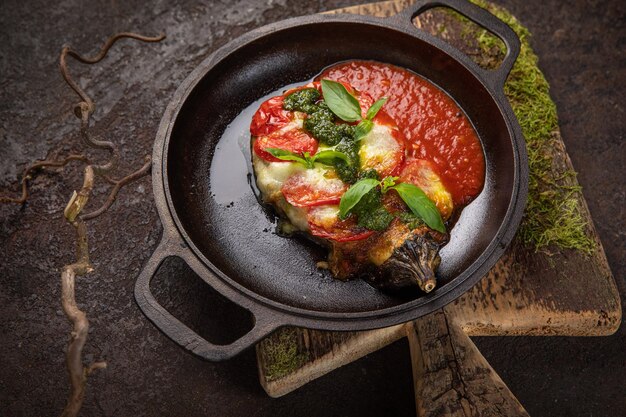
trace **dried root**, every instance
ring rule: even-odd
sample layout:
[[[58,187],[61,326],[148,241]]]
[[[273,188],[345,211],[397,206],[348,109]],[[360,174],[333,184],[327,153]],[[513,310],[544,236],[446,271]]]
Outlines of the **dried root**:
[[[66,362],[70,383],[70,394],[62,416],[73,417],[78,415],[82,406],[88,376],[96,370],[107,367],[105,362],[95,362],[85,366],[83,363],[82,352],[88,337],[89,322],[85,313],[78,308],[75,297],[75,278],[94,271],[89,259],[88,235],[86,222],[96,218],[108,210],[114,202],[120,190],[126,185],[148,174],[151,166],[151,157],[146,156],[142,167],[118,180],[113,179],[108,175],[116,168],[120,153],[118,147],[113,142],[96,139],[90,135],[90,117],[95,109],[95,104],[71,76],[67,66],[67,57],[71,57],[82,63],[94,64],[102,60],[116,41],[123,38],[130,38],[146,42],[157,42],[163,40],[166,36],[147,37],[132,33],[118,33],[108,39],[97,54],[92,57],[84,57],[67,46],[63,47],[60,56],[60,69],[64,79],[82,100],[74,108],[75,115],[80,119],[80,132],[83,143],[89,148],[108,150],[110,155],[108,160],[100,164],[95,164],[82,154],[73,154],[58,160],[53,158],[35,162],[25,168],[21,182],[22,193],[19,197],[0,196],[0,203],[24,204],[29,196],[28,184],[38,169],[56,167],[61,168],[76,160],[85,164],[82,188],[78,192],[74,191],[64,211],[64,218],[76,229],[77,243],[77,259],[74,263],[64,266],[61,273],[61,300],[64,313],[73,326],[66,354]],[[87,205],[95,180],[98,176],[113,186],[107,199],[99,208],[81,215],[83,208]]]

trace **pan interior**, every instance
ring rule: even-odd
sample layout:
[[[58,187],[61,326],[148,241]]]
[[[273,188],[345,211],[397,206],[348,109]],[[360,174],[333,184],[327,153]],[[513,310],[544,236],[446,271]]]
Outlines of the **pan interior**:
[[[282,304],[307,310],[334,313],[371,312],[417,300],[424,304],[439,292],[444,291],[481,257],[490,243],[496,239],[510,203],[514,180],[514,161],[511,138],[502,114],[489,93],[475,77],[457,61],[425,41],[392,29],[367,24],[346,22],[329,22],[298,26],[267,34],[233,51],[206,73],[197,83],[178,113],[169,139],[166,171],[173,212],[190,240],[204,258],[229,279],[241,285],[250,292]],[[485,186],[480,196],[466,208],[452,232],[451,241],[441,252],[442,263],[438,273],[439,287],[429,295],[411,294],[402,297],[383,294],[360,280],[341,282],[315,267],[316,262],[325,258],[325,250],[300,238],[287,238],[277,235],[275,217],[260,205],[255,196],[250,165],[249,122],[260,102],[292,84],[304,83],[330,65],[350,59],[374,60],[405,67],[429,79],[453,97],[465,111],[477,130],[484,147],[487,168]]]

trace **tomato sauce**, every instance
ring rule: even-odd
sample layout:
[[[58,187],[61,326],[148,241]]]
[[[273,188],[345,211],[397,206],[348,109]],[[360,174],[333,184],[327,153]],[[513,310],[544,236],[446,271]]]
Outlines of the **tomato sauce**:
[[[456,103],[445,93],[427,80],[409,71],[392,65],[368,61],[352,61],[332,66],[318,77],[347,83],[360,91],[366,92],[375,99],[385,96],[389,98],[383,109],[394,119],[406,138],[407,154],[409,158],[425,159],[433,163],[446,188],[452,196],[455,204],[466,205],[478,195],[483,187],[485,172],[484,156],[481,144],[476,132],[466,116]]]

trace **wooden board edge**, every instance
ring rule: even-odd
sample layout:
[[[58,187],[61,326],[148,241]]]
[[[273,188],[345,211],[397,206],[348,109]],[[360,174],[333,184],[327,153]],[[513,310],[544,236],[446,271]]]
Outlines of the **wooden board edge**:
[[[621,324],[621,310],[609,312],[602,311],[562,312],[557,315],[546,311],[537,312],[535,316],[526,318],[522,316],[510,318],[508,323],[503,324],[504,320],[500,320],[497,326],[486,320],[470,319],[458,324],[468,336],[560,336],[583,337],[611,336],[618,330]]]
[[[291,392],[313,380],[318,378],[338,368],[354,361],[368,354],[376,351],[396,341],[405,336],[404,324],[386,328],[363,332],[348,340],[343,345],[335,345],[329,353],[316,359],[289,375],[273,381],[267,381],[260,366],[258,367],[260,384],[270,397],[276,398]],[[258,358],[259,352],[257,347],[257,362],[261,363]]]

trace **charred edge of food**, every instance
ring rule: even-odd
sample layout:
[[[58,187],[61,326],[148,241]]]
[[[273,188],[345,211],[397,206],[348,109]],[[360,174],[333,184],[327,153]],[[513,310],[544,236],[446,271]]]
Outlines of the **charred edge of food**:
[[[427,235],[417,235],[406,240],[403,245],[395,249],[389,259],[374,271],[364,275],[365,279],[373,285],[383,291],[394,292],[417,286],[423,291],[427,293],[432,291],[436,285],[435,273],[441,261],[439,250],[442,244],[434,241]]]

